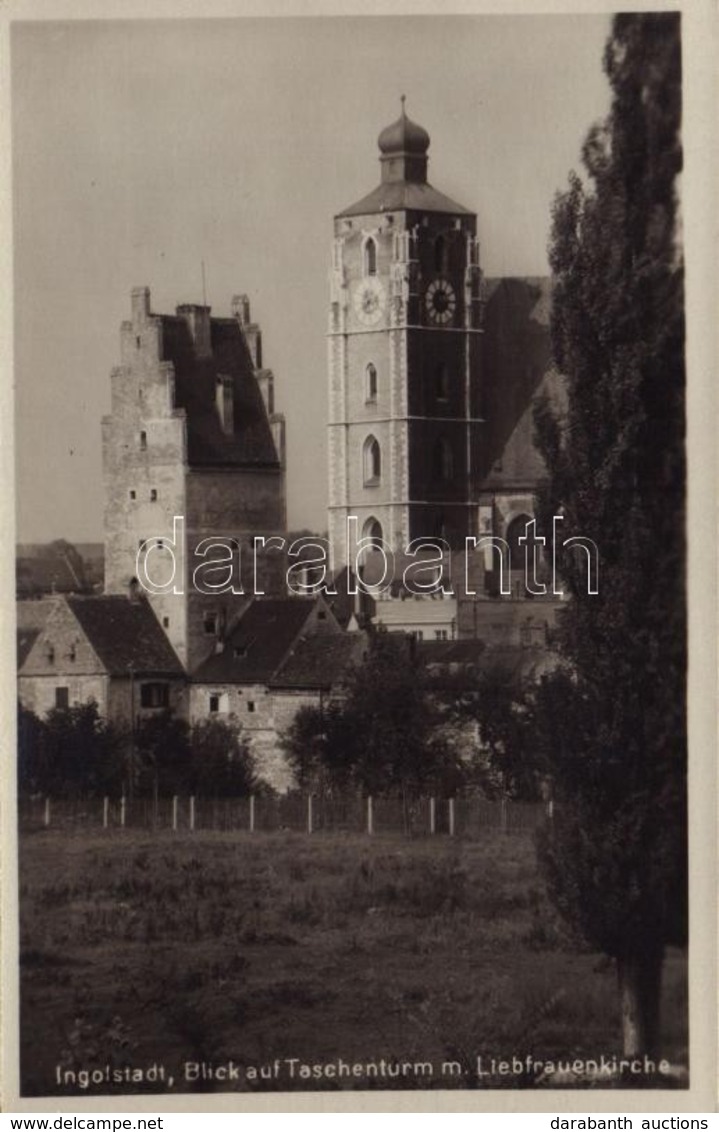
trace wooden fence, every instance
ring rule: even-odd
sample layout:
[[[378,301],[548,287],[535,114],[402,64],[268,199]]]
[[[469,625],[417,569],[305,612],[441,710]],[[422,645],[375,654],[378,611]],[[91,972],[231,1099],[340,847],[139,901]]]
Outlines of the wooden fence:
[[[553,816],[553,804],[487,800],[471,796],[451,798],[423,798],[410,801],[391,797],[346,797],[292,794],[284,796],[259,795],[241,799],[182,797],[152,799],[102,798],[63,800],[37,797],[19,799],[19,830],[61,829],[80,833],[104,829],[110,832],[126,829],[188,832],[201,831],[262,833],[286,830],[301,833],[360,833],[381,835],[481,837],[486,831],[500,831],[509,834],[531,831]]]

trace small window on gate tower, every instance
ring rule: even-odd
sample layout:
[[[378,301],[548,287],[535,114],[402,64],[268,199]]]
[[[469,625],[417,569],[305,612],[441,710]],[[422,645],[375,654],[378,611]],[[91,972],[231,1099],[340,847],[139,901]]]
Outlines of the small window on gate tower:
[[[147,450],[147,435],[146,431],[140,431],[140,450]]]

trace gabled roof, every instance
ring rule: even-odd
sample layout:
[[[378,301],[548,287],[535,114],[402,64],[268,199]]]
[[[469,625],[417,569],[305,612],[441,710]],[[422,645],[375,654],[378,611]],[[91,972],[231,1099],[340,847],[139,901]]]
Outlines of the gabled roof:
[[[162,629],[149,603],[143,598],[133,601],[122,595],[91,597],[67,597],[67,604],[109,675],[150,674],[183,675],[184,670]]]
[[[316,601],[300,598],[256,598],[241,616],[234,628],[229,631],[221,651],[207,658],[191,676],[194,683],[246,684],[267,683],[278,669],[316,607]]]
[[[19,672],[35,642],[40,634],[40,628],[30,629],[22,629],[20,627],[17,631],[17,670]]]
[[[187,321],[181,316],[159,315],[162,325],[163,359],[173,363],[175,374],[175,406],[185,410],[187,419],[188,457],[190,466],[280,467],[264,402],[246,342],[237,319],[210,319],[212,356],[198,359]],[[221,375],[232,378],[234,413],[234,432],[226,433],[222,430],[216,407],[217,378]]]
[[[36,629],[41,630],[44,626],[50,614],[60,599],[51,597],[45,599],[18,601],[16,605],[16,617],[18,630]]]
[[[302,638],[291,652],[270,683],[273,688],[300,689],[328,689],[335,685],[350,666],[360,662],[368,644],[363,633],[341,633]]]
[[[402,210],[441,213],[453,215],[471,215],[470,211],[435,189],[427,182],[421,183],[409,181],[389,181],[382,183],[370,193],[354,204],[337,214],[339,218],[360,215]]]

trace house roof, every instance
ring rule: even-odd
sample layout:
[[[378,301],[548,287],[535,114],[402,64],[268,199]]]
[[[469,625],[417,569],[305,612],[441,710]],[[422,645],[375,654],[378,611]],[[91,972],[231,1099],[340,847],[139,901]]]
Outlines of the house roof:
[[[36,629],[41,630],[44,626],[50,613],[56,606],[59,599],[50,597],[45,599],[20,601],[16,602],[16,617],[18,630]]]
[[[187,419],[188,459],[191,466],[280,467],[264,402],[249,351],[237,319],[210,319],[212,356],[198,359],[187,322],[182,316],[160,315],[163,344],[163,359],[173,363],[175,374],[175,406],[185,410]],[[219,375],[232,378],[234,423],[233,433],[224,433],[216,409],[216,388]]]
[[[37,594],[68,593],[79,592],[82,588],[82,581],[73,572],[67,560],[59,556],[47,557],[24,556],[16,558],[16,585],[18,596]]]
[[[273,688],[331,688],[350,666],[360,662],[368,644],[363,633],[341,633],[339,634],[314,636],[301,639],[270,682]]]
[[[19,628],[17,631],[17,667],[18,671],[21,669],[33,645],[40,634],[40,628],[28,629]]]
[[[300,598],[256,598],[248,607],[226,637],[221,651],[211,656],[200,665],[191,677],[194,683],[246,684],[267,683],[275,673],[316,607],[316,601]]]
[[[130,672],[148,674],[182,675],[184,670],[162,629],[149,603],[143,598],[133,601],[122,595],[110,595],[93,597],[67,597],[67,603],[101,662],[110,674],[127,676]]]

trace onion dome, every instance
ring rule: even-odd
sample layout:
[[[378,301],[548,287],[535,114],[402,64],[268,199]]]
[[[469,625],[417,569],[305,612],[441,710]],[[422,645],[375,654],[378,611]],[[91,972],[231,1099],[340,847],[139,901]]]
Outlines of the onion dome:
[[[378,139],[378,145],[382,154],[388,157],[410,155],[425,156],[430,145],[430,137],[425,129],[408,118],[405,112],[405,96],[402,96],[402,109],[401,116],[393,123],[381,132]]]

